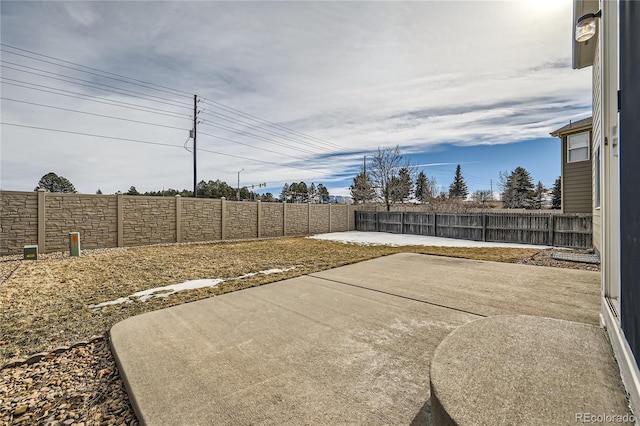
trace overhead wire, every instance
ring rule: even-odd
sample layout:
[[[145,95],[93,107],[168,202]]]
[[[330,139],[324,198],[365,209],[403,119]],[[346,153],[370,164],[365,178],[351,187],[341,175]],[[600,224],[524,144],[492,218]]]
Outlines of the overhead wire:
[[[237,109],[216,101],[205,99],[204,98],[203,102],[211,106],[215,106],[223,108],[234,112],[235,113],[256,121],[263,123],[272,127],[279,128],[286,131],[318,142],[323,144],[327,144],[332,146],[337,149],[347,149],[346,147],[339,145],[325,139],[314,137],[279,124],[245,112]]]
[[[251,148],[260,150],[280,155],[285,156],[298,160],[300,160],[300,156],[295,156],[279,152],[249,144],[237,141],[223,137],[215,135],[200,131],[198,131],[198,135],[203,135],[218,139],[227,141],[233,143],[243,145]]]
[[[251,138],[264,141],[272,144],[296,150],[305,152],[309,154],[317,154],[312,151],[303,148],[297,147],[293,147],[284,143],[271,139],[249,132],[236,129],[225,125],[215,124],[205,122],[203,125],[207,125],[234,133],[239,135],[251,137]]]
[[[0,76],[0,83],[53,94],[86,100],[99,103],[136,110],[179,118],[185,119],[191,119],[191,116],[177,113],[174,112],[142,105],[113,100],[98,100],[104,98],[52,87],[23,81]],[[30,85],[35,87],[24,86],[24,84]],[[10,81],[17,82],[19,83],[13,83]],[[56,92],[51,90],[56,90]]]
[[[35,52],[4,43],[0,43],[0,45],[12,49],[64,63],[73,65],[100,73],[100,74],[72,67],[38,58],[33,57],[8,50],[0,48],[0,51],[11,54],[28,58],[34,60],[40,61],[86,73],[123,82],[128,84],[135,85],[158,91],[191,98],[194,95],[187,92],[150,82],[129,77],[119,74],[95,68],[69,61]],[[119,77],[118,78],[110,77],[111,76]]]
[[[325,147],[317,147],[304,141],[285,135],[258,127],[251,123],[244,121],[215,112],[206,111],[206,110],[201,113],[205,115],[210,115],[228,122],[249,127],[253,130],[265,133],[274,136],[278,137],[303,145],[316,149],[320,149],[329,152],[335,151]],[[299,150],[299,147],[292,147],[290,146],[292,149]]]
[[[183,108],[191,108],[190,104],[182,102],[177,102],[170,99],[147,94],[100,83],[82,79],[75,77],[62,74],[25,66],[20,64],[15,64],[16,65],[50,74],[56,75],[65,78],[59,78],[14,67],[5,65],[5,63],[14,64],[13,62],[1,60],[0,63],[0,67],[43,77],[78,85],[125,95],[160,103],[167,105]],[[84,83],[79,83],[73,80],[80,81]]]
[[[0,97],[0,99],[8,101],[49,108],[65,111],[101,117],[105,118],[114,119],[130,122],[160,127],[181,130],[186,131],[190,130],[179,127],[166,125],[137,120],[130,119],[102,114],[88,112],[49,105],[26,101],[9,98],[5,97]]]
[[[256,131],[268,134],[314,149],[321,149],[331,152],[327,145],[342,149],[342,147],[329,141],[308,135],[212,100],[202,100],[213,108],[221,108],[233,115],[231,117],[216,111],[198,111],[210,116],[235,124],[250,127]],[[107,71],[24,49],[4,43],[0,43],[0,51],[9,54],[91,75],[180,97],[193,97],[189,92]],[[96,82],[31,66],[3,60],[2,67],[16,71],[87,87],[111,92],[152,102],[157,102],[186,109],[188,103]],[[94,102],[112,106],[183,119],[192,119],[192,115],[184,115],[178,112],[100,97],[2,76],[0,83],[32,90]],[[205,122],[203,124],[300,152],[316,154],[308,149],[267,138],[260,135],[221,124]],[[9,101],[20,102],[37,106],[113,119],[128,121],[141,124],[187,130],[177,127],[107,115],[82,111],[8,98],[3,98]],[[111,139],[168,146],[178,146],[124,138],[118,138],[101,135],[9,123],[2,123],[7,125]],[[306,171],[310,169],[261,160],[204,149],[197,149],[201,151],[288,168],[295,168]],[[298,157],[218,136],[199,132],[211,137],[297,159]],[[268,126],[279,131],[272,131],[233,117],[234,115],[243,117],[253,122]],[[300,140],[287,134],[298,135],[308,140]],[[189,137],[182,147],[186,148]],[[7,65],[14,65],[22,68],[17,68]],[[45,75],[33,71],[49,74]]]
[[[67,130],[57,129],[13,123],[1,121],[0,125],[4,125],[45,131],[78,135],[92,137],[130,142],[135,143],[161,146],[177,148],[185,148],[185,145],[176,145],[164,143],[140,140],[138,139],[126,138],[95,134]],[[256,159],[212,150],[198,148],[197,152],[205,152],[250,161],[279,166],[279,167],[297,169],[305,171],[315,171],[324,174],[328,174],[328,172],[306,167],[300,167],[263,160]]]

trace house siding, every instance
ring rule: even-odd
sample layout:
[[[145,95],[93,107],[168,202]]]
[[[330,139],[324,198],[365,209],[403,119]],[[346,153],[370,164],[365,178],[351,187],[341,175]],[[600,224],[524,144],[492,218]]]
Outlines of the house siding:
[[[601,146],[601,154],[604,146],[602,143],[602,126],[601,122],[602,118],[601,77],[600,54],[599,43],[595,43],[595,55],[592,76],[593,91],[592,108],[593,119],[592,136],[592,154],[597,146]],[[602,242],[602,232],[601,209],[595,207],[595,193],[596,195],[595,185],[597,181],[595,177],[596,167],[592,164],[593,202],[593,243],[596,250],[601,254]],[[595,161],[595,155],[592,155],[592,162]],[[602,204],[602,198],[604,194],[601,193],[601,206]],[[601,173],[605,168],[601,167]]]
[[[583,161],[571,163],[567,163],[567,136],[563,136],[562,151],[563,166],[562,175],[562,188],[563,192],[562,196],[563,200],[562,208],[564,213],[592,213],[592,161]]]

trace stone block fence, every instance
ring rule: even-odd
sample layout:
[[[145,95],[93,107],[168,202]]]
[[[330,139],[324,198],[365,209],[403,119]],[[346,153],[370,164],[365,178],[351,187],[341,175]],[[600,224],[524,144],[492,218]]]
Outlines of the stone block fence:
[[[354,206],[349,205],[272,203],[228,201],[223,199],[203,199],[171,197],[128,196],[120,193],[113,195],[99,195],[47,193],[42,190],[35,192],[0,191],[0,255],[19,254],[25,245],[38,244],[40,253],[68,250],[68,232],[80,232],[82,249],[148,245],[160,243],[193,242],[300,235],[355,230]]]

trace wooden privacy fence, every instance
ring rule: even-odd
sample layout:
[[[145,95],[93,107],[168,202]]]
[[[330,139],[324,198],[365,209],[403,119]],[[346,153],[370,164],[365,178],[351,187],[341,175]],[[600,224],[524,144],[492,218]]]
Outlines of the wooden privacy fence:
[[[480,241],[518,243],[587,249],[592,248],[592,214],[513,213],[446,213],[424,212],[381,212],[355,211],[355,226],[357,231],[373,231],[443,237]]]

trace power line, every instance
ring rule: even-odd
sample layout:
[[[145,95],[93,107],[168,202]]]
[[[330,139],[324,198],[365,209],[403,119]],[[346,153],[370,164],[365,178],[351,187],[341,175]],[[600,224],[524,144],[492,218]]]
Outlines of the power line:
[[[6,122],[0,122],[0,125],[4,125],[38,130],[47,131],[85,136],[106,139],[110,139],[135,143],[161,146],[185,149],[183,145],[175,145],[163,143],[126,138],[107,136],[66,130],[56,129]],[[327,174],[327,172],[309,168],[305,168],[252,158],[205,149],[198,149],[198,151],[210,153],[235,158],[250,161],[273,165],[283,168],[299,169],[305,171],[315,171],[323,174]]]
[[[0,99],[8,101],[17,102],[36,106],[49,108],[83,114],[107,118],[120,120],[130,122],[160,127],[188,131],[188,129],[172,126],[142,121],[107,115],[88,112],[54,106],[20,100],[9,98],[4,97],[0,97]]]
[[[8,78],[0,76],[0,83],[53,94],[75,98],[109,105],[119,107],[167,116],[184,119],[186,118],[190,120],[190,116],[181,115],[174,112],[121,101],[111,100],[108,101],[96,99],[104,99],[97,96],[88,95],[80,93],[37,84]],[[28,84],[37,87],[31,87],[20,84],[8,82],[3,80],[17,81],[24,84]],[[56,92],[39,88],[42,87],[59,91]]]
[[[192,97],[188,92],[150,82],[95,68],[21,48],[4,43],[0,43],[4,47],[13,50],[0,49],[2,52],[53,65],[101,77],[166,93],[176,96]],[[341,150],[346,148],[325,139],[314,137],[237,109],[213,100],[209,101],[205,100],[211,107],[222,108],[231,113],[242,116],[256,122],[262,123],[274,128],[280,129],[312,141],[306,143],[300,140],[271,132],[270,134],[289,139],[294,142],[312,147],[329,151],[327,144]],[[20,64],[12,63],[19,66],[86,82],[89,81],[64,75]],[[117,88],[121,90],[139,94],[141,93],[125,89]],[[102,86],[114,88],[113,86],[90,82]],[[146,94],[168,102],[168,99]],[[18,52],[24,52],[31,55],[26,55]],[[41,58],[46,58],[57,62],[50,61]],[[187,106],[186,102],[179,106]],[[259,131],[269,133],[263,129]],[[40,75],[48,78],[52,77]],[[74,66],[63,65],[69,64]],[[17,70],[23,72],[27,71]],[[75,84],[79,83],[69,82]]]
[[[188,92],[176,89],[150,82],[129,77],[115,73],[90,67],[84,65],[61,59],[24,49],[9,45],[4,43],[0,43],[1,46],[38,56],[73,65],[90,70],[96,71],[106,75],[102,75],[52,62],[37,58],[32,57],[14,52],[1,49],[3,52],[25,57],[30,59],[40,61],[86,73],[96,75],[100,77],[107,78],[123,82],[128,84],[135,85],[158,91],[180,96],[189,97],[193,96]],[[146,85],[159,87],[167,90],[162,90],[154,87],[150,87]],[[119,77],[120,78],[109,77],[108,75]],[[167,92],[168,89],[172,92]]]
[[[93,88],[125,95],[160,103],[167,105],[185,108],[187,104],[179,102],[166,98],[156,96],[108,85],[61,74],[26,66],[21,64],[17,64],[7,61],[2,61],[1,67],[42,77]],[[4,65],[6,63],[17,65],[26,68],[35,70],[50,74],[56,75],[65,78],[60,78],[38,73]],[[91,84],[85,84],[69,80],[75,80]]]
[[[289,157],[294,159],[299,160],[299,157],[275,151],[245,143],[226,138],[211,134],[200,131],[199,134],[226,141],[237,144],[243,145],[254,149],[258,149],[263,151],[272,153]]]
[[[255,126],[251,123],[243,121],[215,112],[204,111],[201,113],[223,119],[222,120],[252,128],[252,130],[258,131],[274,136],[289,140],[296,143],[310,147],[316,149],[320,149],[324,150],[328,152],[332,152],[332,150],[325,147],[317,147],[304,141],[285,135],[268,130],[263,129]],[[300,148],[294,147],[290,147],[297,150]]]
[[[93,137],[106,139],[110,139],[150,145],[156,145],[160,146],[182,148],[182,146],[156,142],[135,139],[116,137],[101,135],[80,132],[48,128],[26,125],[14,123],[4,122],[0,122],[1,125],[5,125],[32,129],[39,130],[70,134]]]
[[[346,147],[339,145],[327,140],[320,138],[314,137],[279,124],[259,117],[242,111],[219,102],[205,99],[204,102],[211,106],[217,107],[221,107],[234,112],[238,114],[243,116],[268,125],[274,127],[290,132],[309,139],[317,141],[323,144],[331,145],[338,149],[347,149]]]
[[[251,137],[255,139],[260,140],[280,146],[305,152],[309,154],[317,154],[312,151],[303,148],[297,147],[293,147],[282,142],[276,141],[250,132],[238,130],[228,126],[218,124],[214,124],[205,122],[203,124],[231,132],[239,135]]]

